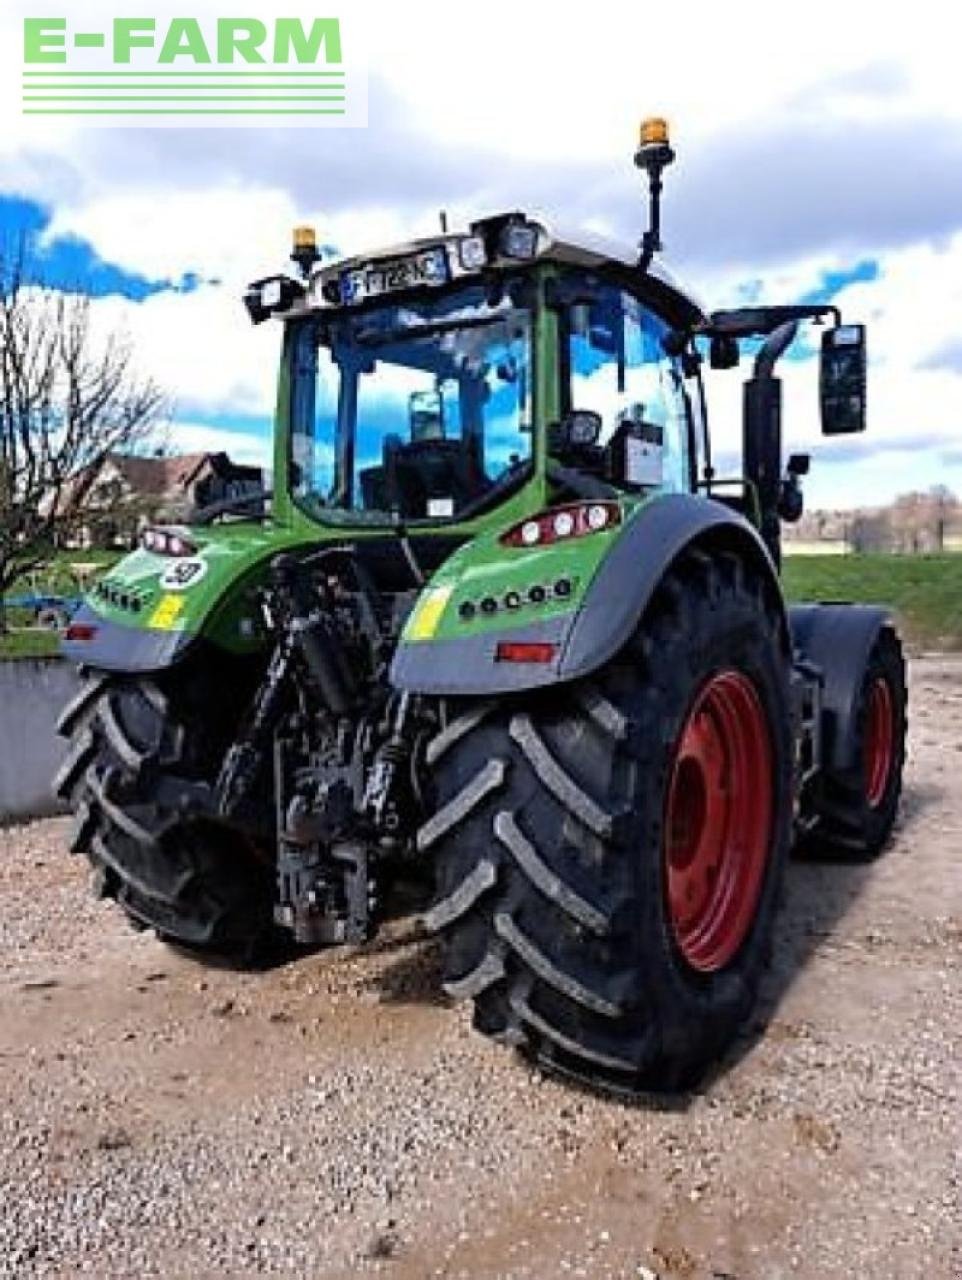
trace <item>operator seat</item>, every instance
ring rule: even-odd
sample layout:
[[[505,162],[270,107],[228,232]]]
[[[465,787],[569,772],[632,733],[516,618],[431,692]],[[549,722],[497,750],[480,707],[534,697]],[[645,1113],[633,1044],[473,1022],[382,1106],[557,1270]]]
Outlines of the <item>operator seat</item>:
[[[364,469],[359,476],[365,510],[397,511],[403,519],[424,519],[430,515],[429,502],[449,502],[452,515],[469,503],[484,495],[492,484],[480,464],[476,449],[470,440],[430,438],[405,443],[396,433],[384,438],[381,465]]]
[[[393,493],[400,514],[408,518],[426,518],[429,514],[429,502],[450,500],[452,514],[483,495],[492,485],[480,464],[475,449],[469,440],[430,438],[403,444],[390,456],[392,465],[388,472],[388,484]]]

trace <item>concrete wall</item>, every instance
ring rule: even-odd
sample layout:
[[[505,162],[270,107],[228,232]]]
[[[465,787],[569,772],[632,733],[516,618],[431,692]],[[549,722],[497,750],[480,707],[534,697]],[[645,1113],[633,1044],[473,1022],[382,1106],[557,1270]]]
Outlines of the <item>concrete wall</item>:
[[[63,810],[51,796],[50,781],[65,752],[66,743],[56,735],[55,724],[61,710],[80,685],[74,665],[56,658],[0,661],[0,823],[14,819],[47,815]]]

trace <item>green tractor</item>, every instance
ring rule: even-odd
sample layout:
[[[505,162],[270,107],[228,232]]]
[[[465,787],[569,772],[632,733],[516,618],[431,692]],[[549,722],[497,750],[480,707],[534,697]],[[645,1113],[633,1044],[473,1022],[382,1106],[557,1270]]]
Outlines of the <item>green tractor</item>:
[[[444,991],[473,1003],[476,1028],[551,1068],[619,1093],[688,1087],[727,1048],[752,1006],[770,949],[786,859],[793,841],[817,842],[824,856],[870,858],[883,847],[897,813],[905,748],[906,688],[901,642],[883,610],[839,604],[786,607],[779,581],[779,523],[799,517],[804,455],[782,462],[778,361],[803,321],[819,322],[821,425],[827,435],[865,428],[865,333],[830,306],[769,306],[707,314],[657,263],[662,170],[674,158],[663,120],[645,122],[635,162],[647,174],[649,225],[639,251],[557,236],[517,211],[344,262],[321,261],[309,228],[295,232],[294,272],[252,283],[244,300],[254,324],[276,316],[283,324],[272,490],[228,493],[179,527],[156,528],[94,588],[67,631],[63,648],[87,679],[59,723],[72,744],[54,785],[77,813],[70,846],[90,858],[98,887],[136,923],[185,948],[251,958],[280,941],[307,947],[369,939],[399,883],[434,885],[424,923],[444,939]],[[745,341],[755,364],[744,386],[744,475],[721,478],[712,467],[701,366],[736,366]]]

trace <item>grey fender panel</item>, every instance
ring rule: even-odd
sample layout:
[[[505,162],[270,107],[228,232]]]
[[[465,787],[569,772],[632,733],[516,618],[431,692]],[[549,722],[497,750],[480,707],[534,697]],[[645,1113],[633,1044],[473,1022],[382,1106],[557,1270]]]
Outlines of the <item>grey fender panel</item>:
[[[823,754],[826,765],[838,771],[857,767],[855,732],[857,701],[869,656],[881,629],[890,621],[889,613],[880,607],[850,604],[815,604],[794,606],[788,612],[793,643],[798,653],[821,670],[823,678],[822,707]]]
[[[531,665],[494,661],[498,641],[553,643],[561,651],[565,634],[570,626],[570,618],[562,617],[494,633],[403,645],[395,651],[390,674],[391,682],[398,689],[437,695],[480,695],[509,692],[555,684],[559,679],[558,662]]]
[[[88,641],[64,639],[61,643],[61,652],[66,659],[75,663],[107,671],[138,673],[156,671],[170,666],[181,658],[189,647],[197,638],[196,634],[179,631],[161,631],[122,626],[106,620],[87,605],[82,605],[71,620],[71,625],[88,624],[96,627],[96,634]]]
[[[578,609],[565,617],[486,635],[400,645],[392,662],[391,679],[396,688],[427,694],[456,695],[491,695],[536,688],[580,678],[601,667],[626,644],[669,565],[688,544],[702,538],[721,539],[725,545],[748,554],[770,580],[777,600],[782,601],[777,575],[766,548],[754,528],[738,514],[717,502],[688,495],[669,495],[653,500],[629,525],[597,572]],[[524,665],[494,661],[495,646],[500,641],[547,641],[558,645],[559,658],[553,663]],[[788,649],[787,620],[783,635]]]
[[[715,501],[680,493],[653,501],[631,524],[597,572],[573,623],[563,655],[559,673],[562,679],[574,679],[598,668],[616,654],[629,639],[668,567],[689,544],[714,534],[735,549],[746,551],[761,570],[768,575],[778,600],[782,600],[777,574],[767,550],[754,527],[737,513]]]

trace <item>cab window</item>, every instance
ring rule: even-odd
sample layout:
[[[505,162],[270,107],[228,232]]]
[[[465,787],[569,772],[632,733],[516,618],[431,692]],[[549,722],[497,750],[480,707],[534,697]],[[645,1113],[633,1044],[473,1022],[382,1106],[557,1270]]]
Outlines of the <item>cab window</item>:
[[[569,409],[595,411],[602,420],[597,446],[604,456],[607,469],[629,488],[641,490],[689,491],[692,486],[692,459],[690,415],[679,362],[665,353],[663,341],[669,327],[628,293],[612,288],[599,288],[590,301],[576,303],[569,310],[567,348]]]

